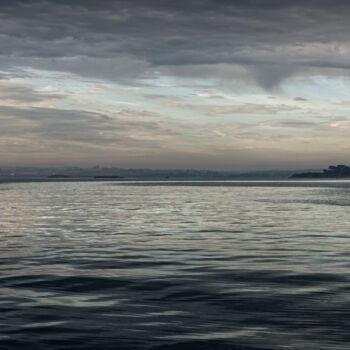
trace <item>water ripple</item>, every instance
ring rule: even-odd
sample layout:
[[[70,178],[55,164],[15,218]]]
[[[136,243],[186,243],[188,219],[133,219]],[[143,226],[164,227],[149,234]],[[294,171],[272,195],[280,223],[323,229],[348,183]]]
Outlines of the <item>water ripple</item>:
[[[350,220],[348,213],[350,182],[310,182],[255,182],[181,183],[175,182],[102,183],[29,183],[0,185],[2,199],[0,225],[0,349],[174,349],[223,349],[268,350],[281,349],[342,350],[350,348],[348,330],[350,326],[350,238],[348,231]]]

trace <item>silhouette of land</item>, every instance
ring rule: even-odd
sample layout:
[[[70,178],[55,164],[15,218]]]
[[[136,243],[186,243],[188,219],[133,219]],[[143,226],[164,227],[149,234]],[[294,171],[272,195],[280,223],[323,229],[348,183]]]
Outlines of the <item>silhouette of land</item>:
[[[286,179],[296,170],[279,170],[233,171],[200,170],[196,169],[163,169],[133,168],[103,167],[97,165],[92,167],[45,167],[4,167],[0,168],[0,181],[5,182],[42,181],[94,181],[113,180],[117,181],[130,180],[229,180],[282,179]]]
[[[345,165],[340,165],[334,166],[332,165],[327,168],[329,169],[324,169],[323,172],[315,172],[295,173],[289,177],[291,178],[350,178],[350,167]]]

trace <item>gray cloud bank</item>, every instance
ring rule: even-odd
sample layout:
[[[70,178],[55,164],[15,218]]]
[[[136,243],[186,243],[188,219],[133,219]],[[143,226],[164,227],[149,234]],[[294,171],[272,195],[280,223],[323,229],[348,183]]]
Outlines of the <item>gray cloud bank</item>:
[[[288,0],[284,1],[268,0],[245,0],[143,1],[139,0],[127,1],[85,0],[65,1],[51,0],[33,1],[3,0],[0,4],[0,70],[15,72],[20,66],[53,71],[69,72],[86,77],[105,79],[130,84],[142,78],[154,77],[158,74],[168,74],[178,76],[190,76],[223,80],[243,80],[247,82],[256,83],[265,88],[272,88],[291,75],[300,72],[347,75],[350,68],[349,24],[350,2],[337,0]]]
[[[108,162],[128,166],[206,167],[231,169],[235,166],[248,167],[286,167],[290,164],[323,164],[325,160],[348,155],[350,126],[346,111],[349,102],[346,95],[342,97],[345,102],[330,104],[322,99],[320,108],[314,105],[311,97],[301,89],[289,97],[266,102],[252,86],[269,90],[275,88],[286,79],[297,76],[302,85],[308,75],[329,76],[348,76],[350,72],[350,49],[349,34],[350,2],[337,0],[216,0],[171,1],[167,0],[114,0],[1,0],[0,5],[0,157],[2,162],[26,161],[47,164],[54,162],[70,163]],[[220,87],[238,87],[237,91],[249,93],[246,97],[229,91],[230,98],[223,97]],[[178,77],[177,83],[160,79],[165,77]],[[49,75],[42,72],[58,72],[65,73]],[[117,87],[114,82],[126,85]],[[345,116],[334,119],[332,115]],[[39,70],[35,75],[31,69]],[[197,90],[207,92],[200,95]]]

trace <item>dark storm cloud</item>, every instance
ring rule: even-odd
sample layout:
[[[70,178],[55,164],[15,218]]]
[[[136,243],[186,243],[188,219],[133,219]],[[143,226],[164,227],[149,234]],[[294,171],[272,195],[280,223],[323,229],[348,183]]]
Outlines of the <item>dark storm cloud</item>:
[[[55,71],[71,72],[83,76],[117,81],[125,83],[152,76],[155,71],[178,75],[191,75],[229,80],[236,79],[253,79],[265,88],[271,88],[294,73],[311,69],[327,73],[327,69],[336,69],[345,75],[350,68],[350,48],[348,44],[350,5],[349,1],[331,0],[292,0],[288,1],[260,0],[230,1],[226,0],[162,1],[107,1],[103,0],[49,1],[6,1],[0,3],[0,68],[7,70],[17,67],[30,67]]]

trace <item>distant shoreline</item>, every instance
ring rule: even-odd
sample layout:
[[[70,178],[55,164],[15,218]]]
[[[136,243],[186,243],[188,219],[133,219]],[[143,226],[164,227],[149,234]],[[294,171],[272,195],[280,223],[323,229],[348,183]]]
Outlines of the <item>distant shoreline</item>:
[[[345,180],[350,180],[350,177],[336,177],[332,178],[322,177],[296,177],[268,179],[264,178],[258,178],[254,179],[250,178],[204,178],[200,179],[196,178],[174,178],[170,179],[158,178],[113,178],[103,177],[99,178],[89,177],[73,177],[59,178],[37,177],[19,177],[11,178],[7,177],[1,178],[0,176],[0,184],[9,183],[31,183],[35,182],[39,183],[70,182],[105,182],[126,183],[130,182],[137,183],[147,182],[170,183],[182,183],[190,182],[194,183],[211,182],[223,183],[226,182],[248,182],[246,183],[263,182],[269,183],[278,182],[288,183],[299,182],[321,182],[326,180],[335,182]]]

